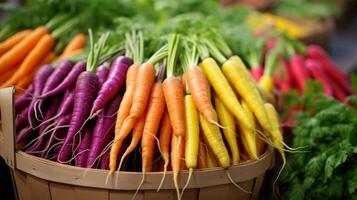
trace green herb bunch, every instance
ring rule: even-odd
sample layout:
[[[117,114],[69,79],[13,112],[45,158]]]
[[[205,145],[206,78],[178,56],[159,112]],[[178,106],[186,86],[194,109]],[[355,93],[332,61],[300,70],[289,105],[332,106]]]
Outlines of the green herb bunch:
[[[291,154],[288,155],[288,164],[281,178],[281,190],[285,198],[290,200],[311,199],[357,199],[357,110],[355,104],[357,97],[355,96],[349,98],[346,104],[341,103],[331,98],[324,96],[320,90],[309,90],[298,102],[304,109],[296,116],[299,123],[293,130],[294,137],[292,143],[292,147],[305,147],[307,152]]]

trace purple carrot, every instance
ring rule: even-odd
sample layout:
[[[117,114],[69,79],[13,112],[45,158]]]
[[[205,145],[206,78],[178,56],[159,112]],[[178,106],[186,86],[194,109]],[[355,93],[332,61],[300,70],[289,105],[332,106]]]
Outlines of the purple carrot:
[[[28,126],[27,114],[28,114],[29,109],[28,107],[24,109],[23,109],[20,114],[19,113],[16,117],[15,123],[16,131],[18,132],[25,127]]]
[[[252,76],[255,80],[257,83],[261,77],[262,76],[264,72],[264,68],[263,68],[259,66],[257,67],[252,67],[250,71]]]
[[[290,60],[290,68],[294,78],[294,81],[296,84],[298,90],[301,94],[304,91],[305,87],[305,83],[309,78],[309,73],[307,69],[305,67],[304,59],[301,55],[297,54],[296,54],[292,56]]]
[[[75,166],[80,167],[85,167],[87,162],[87,159],[91,143],[93,130],[93,126],[90,126],[86,128],[82,135],[82,139],[80,142],[76,153]]]
[[[32,84],[34,89],[33,90],[33,98],[29,106],[28,119],[31,128],[32,128],[36,120],[37,119],[33,119],[33,111],[35,110],[36,100],[36,96],[37,98],[40,94],[41,95],[44,85],[49,76],[53,73],[54,69],[51,65],[45,65],[40,68],[35,77]]]
[[[20,97],[15,100],[15,107],[16,113],[20,113],[24,108],[28,107],[32,100],[33,87],[31,85]]]
[[[115,97],[104,109],[105,110],[99,114],[93,133],[91,146],[87,161],[87,167],[91,169],[94,165],[97,158],[103,150],[110,140],[110,136],[112,136],[112,132],[114,131],[114,128],[116,116],[116,110],[117,112],[119,106],[122,99],[122,95],[118,93]]]
[[[32,132],[33,134],[33,131],[31,127],[25,127],[27,128],[23,128],[16,136],[16,143],[18,144],[22,142],[28,140],[26,139],[30,138]]]
[[[98,77],[99,83],[100,88],[101,88],[103,84],[107,79],[110,69],[109,68],[109,64],[107,63],[103,63],[102,65],[98,67],[96,73]]]
[[[67,136],[62,147],[61,148],[57,160],[61,163],[65,162],[69,160],[72,154],[72,148],[73,144],[72,143],[75,136],[80,130],[88,118],[90,114],[90,110],[97,95],[99,86],[98,78],[94,72],[90,71],[82,72],[78,78],[75,90],[74,99],[73,111]]]
[[[330,77],[349,95],[354,94],[354,92],[347,82],[348,78],[348,76],[341,72],[338,68],[332,61],[327,54],[323,49],[316,45],[310,45],[308,48],[307,53],[309,57],[320,61],[323,67],[324,67],[328,77]]]
[[[57,119],[55,128],[47,141],[47,143],[42,153],[41,152],[41,157],[45,158],[48,154],[49,149],[56,143],[60,141],[56,138],[65,139],[68,128],[64,128],[63,126],[68,125],[71,119],[71,113],[68,114],[63,116]]]
[[[99,110],[103,108],[107,103],[111,101],[118,92],[123,85],[124,85],[127,71],[129,67],[133,64],[133,62],[130,58],[123,56],[118,56],[112,64],[107,80],[104,83],[98,94],[98,95],[93,105],[93,107],[91,111],[91,115],[92,115]]]
[[[104,154],[101,159],[100,165],[100,169],[108,169],[109,167],[108,168],[109,164],[110,150],[109,148]]]
[[[30,148],[33,152],[42,150],[44,147],[46,143],[46,142],[49,138],[49,133],[46,134],[47,128],[51,124],[49,119],[51,119],[56,114],[60,104],[62,98],[63,97],[59,96],[50,101],[51,106],[47,111],[45,114],[44,119],[45,123],[41,124],[39,128],[39,137],[36,143]]]
[[[312,74],[313,78],[321,82],[323,87],[324,93],[327,96],[333,96],[333,91],[328,78],[324,70],[321,65],[321,64],[318,60],[308,59],[305,61],[305,65],[308,70],[310,70],[311,74]]]
[[[74,91],[72,90],[73,91],[69,91],[65,96],[62,101],[57,113],[57,116],[62,116],[67,114],[70,113],[73,108],[74,96]]]
[[[86,68],[86,63],[82,61],[80,62],[79,62],[72,67],[72,69],[65,78],[62,82],[53,89],[52,90],[42,94],[41,97],[41,98],[45,98],[59,94],[66,91],[66,90],[74,87],[76,83],[78,77]]]
[[[44,84],[43,92],[41,93],[45,94],[50,91],[52,90],[62,82],[71,70],[73,66],[74,63],[72,61],[66,60],[59,64],[56,68],[55,70],[47,80],[45,86]]]

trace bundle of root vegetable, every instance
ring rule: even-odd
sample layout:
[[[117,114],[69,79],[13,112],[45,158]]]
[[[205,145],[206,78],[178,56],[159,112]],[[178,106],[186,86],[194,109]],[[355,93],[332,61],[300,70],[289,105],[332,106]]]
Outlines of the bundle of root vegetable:
[[[61,34],[65,32],[75,24],[74,21],[70,21],[58,27],[53,22],[59,19],[55,18],[44,26],[40,26],[32,30],[24,30],[14,34],[0,43],[0,77],[1,87],[6,87],[15,85],[19,88],[26,89],[30,84],[40,66],[53,62],[56,58],[56,54],[54,50],[56,42]],[[82,34],[76,34],[61,54],[58,60],[62,60],[78,54],[82,52],[85,42],[85,36]]]
[[[306,46],[296,40],[282,36],[271,36],[260,33],[260,38],[247,44],[253,46],[249,49],[246,45],[247,52],[243,53],[245,61],[250,65],[252,75],[267,96],[271,96],[274,91],[274,87],[278,92],[284,93],[290,90],[295,89],[301,96],[306,90],[308,80],[314,80],[320,82],[323,88],[325,95],[336,99],[342,102],[349,96],[355,94],[350,85],[349,77],[340,70],[325,51],[320,47],[316,45],[310,45]]]
[[[164,171],[163,181],[169,166],[173,172],[178,199],[181,195],[176,181],[180,170],[189,169],[190,177],[195,168],[220,167],[227,169],[232,165],[236,165],[247,160],[256,160],[265,151],[266,143],[277,148],[285,161],[284,145],[277,114],[273,105],[265,102],[247,68],[238,56],[234,56],[220,35],[216,33],[190,36],[171,33],[160,48],[144,61],[144,40],[141,31],[134,31],[126,34],[125,47],[125,54],[100,63],[108,34],[103,34],[95,45],[90,32],[91,49],[86,62],[82,61],[77,63],[65,61],[56,66],[43,65],[36,74],[31,87],[20,97],[16,101],[16,137],[18,148],[32,155],[80,167],[109,169],[108,178],[114,178],[113,173],[117,170],[141,171],[144,175],[138,189],[145,180],[145,173],[152,171]],[[141,159],[132,155],[141,150]],[[125,161],[138,164],[125,166]],[[227,170],[227,177],[234,183]],[[141,165],[141,169],[136,168]]]

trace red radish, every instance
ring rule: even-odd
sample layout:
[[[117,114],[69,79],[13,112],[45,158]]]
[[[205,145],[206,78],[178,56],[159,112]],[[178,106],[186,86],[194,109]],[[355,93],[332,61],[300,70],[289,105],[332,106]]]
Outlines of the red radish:
[[[33,119],[33,112],[35,109],[36,102],[37,102],[35,98],[41,95],[44,85],[48,77],[53,73],[54,69],[51,65],[45,65],[40,68],[35,77],[32,84],[34,89],[33,90],[33,97],[34,97],[29,106],[28,119],[31,128],[32,128],[34,123],[35,123],[36,119]]]
[[[297,54],[295,54],[291,57],[290,62],[290,68],[294,78],[294,80],[297,86],[297,88],[300,93],[304,91],[305,87],[305,83],[309,78],[309,73],[307,69],[305,68],[304,59],[301,55]]]
[[[64,128],[62,127],[68,125],[71,119],[71,113],[59,118],[58,119],[56,122],[56,125],[48,140],[46,145],[42,153],[41,152],[41,157],[45,158],[48,153],[48,151],[52,145],[59,141],[58,140],[66,137],[67,128]]]
[[[68,74],[64,80],[52,90],[42,94],[41,97],[41,98],[45,98],[59,94],[69,89],[74,87],[78,77],[82,72],[86,70],[86,62],[81,61],[74,65],[72,69]]]
[[[96,112],[101,109],[116,95],[120,88],[124,85],[127,71],[128,69],[133,63],[132,59],[129,58],[125,56],[119,56],[112,64],[107,80],[104,83],[98,94],[98,95],[94,103],[91,111],[91,115],[92,115]]]
[[[83,135],[78,147],[77,152],[76,150],[75,166],[80,167],[85,167],[86,165],[87,159],[89,152],[92,139],[93,127],[94,126],[90,126],[86,128],[82,135]]]
[[[95,100],[99,89],[99,84],[97,75],[95,73],[99,57],[103,48],[108,37],[108,33],[101,36],[97,43],[93,46],[93,40],[92,33],[90,30],[89,33],[91,44],[91,48],[90,52],[88,56],[86,71],[81,73],[78,78],[76,84],[72,116],[69,126],[69,129],[65,140],[59,152],[58,156],[57,161],[61,163],[69,161],[73,152],[72,148],[75,147],[74,141],[75,137],[85,124],[90,116],[90,109],[92,108],[94,100]]]
[[[284,93],[286,92],[291,88],[288,81],[286,80],[281,79],[278,77],[273,77],[274,83],[274,84],[278,89],[280,92]]]
[[[332,61],[328,56],[326,52],[323,49],[316,45],[310,45],[308,48],[307,53],[309,57],[320,61],[326,72],[328,76],[332,78],[348,95],[354,94],[354,92],[347,82],[348,78],[348,76],[342,73],[338,68]]]
[[[305,64],[306,68],[310,70],[311,73],[314,78],[322,83],[324,91],[324,94],[327,96],[333,96],[333,92],[332,88],[330,84],[330,81],[325,73],[324,69],[322,67],[320,62],[316,60],[311,59],[307,59],[305,62]]]
[[[104,111],[99,115],[93,132],[92,141],[90,147],[90,151],[88,155],[87,164],[88,169],[93,167],[96,161],[96,160],[103,150],[105,146],[110,140],[115,127],[116,111],[117,111],[119,106],[122,99],[122,94],[117,94],[114,98],[104,109]]]
[[[341,90],[341,87],[340,89],[336,83],[335,85],[332,81],[331,86],[333,91],[334,97],[338,100],[342,102],[344,102],[347,96],[344,92],[344,91]]]
[[[97,68],[96,74],[97,74],[99,81],[100,88],[101,88],[103,84],[107,79],[110,69],[109,68],[109,64],[107,63],[105,63],[103,64]]]
[[[24,94],[20,96],[20,97],[15,100],[15,110],[18,114],[19,113],[24,109],[27,107],[28,107],[32,100],[33,87],[31,85],[24,93]]]
[[[339,70],[339,69],[334,63],[328,55],[328,53],[318,45],[317,45],[312,44],[308,46],[307,52],[307,56],[310,58],[316,59],[320,61],[326,67],[332,72],[337,74],[345,79],[348,79],[348,76]]]
[[[264,72],[264,68],[263,68],[260,66],[256,67],[252,67],[250,71],[251,73],[251,74],[255,80],[256,81],[258,82],[259,80],[262,76]]]
[[[292,77],[293,77],[293,72],[292,74],[291,68],[288,62],[283,58],[281,58],[280,61],[281,65],[282,65],[285,76],[286,84],[287,86],[288,84],[289,88],[290,90],[293,86],[294,88],[294,81]]]

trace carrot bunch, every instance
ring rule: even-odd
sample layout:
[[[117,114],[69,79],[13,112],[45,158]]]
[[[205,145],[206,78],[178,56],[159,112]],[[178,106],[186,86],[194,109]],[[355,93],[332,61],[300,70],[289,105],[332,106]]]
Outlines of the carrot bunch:
[[[15,86],[19,88],[26,89],[31,83],[33,78],[40,67],[46,64],[52,63],[56,59],[56,55],[54,52],[54,48],[58,37],[69,28],[68,22],[54,30],[51,21],[45,26],[40,26],[32,30],[24,30],[14,34],[2,42],[0,44],[0,79],[1,87]],[[81,34],[77,34],[69,43],[61,55],[60,60],[67,59],[82,52],[83,50],[86,39],[85,35]],[[70,26],[74,21],[70,21]]]
[[[133,170],[127,163],[133,163],[142,169],[135,169],[142,172],[142,179],[138,186],[138,191],[144,185],[147,173],[158,170],[163,171],[162,181],[158,186],[158,190],[163,186],[167,170],[172,170],[178,199],[182,198],[185,188],[189,187],[195,169],[218,167],[224,168],[228,179],[243,191],[248,192],[235,183],[228,170],[230,166],[239,164],[248,160],[257,160],[265,151],[267,143],[278,149],[284,158],[284,146],[278,118],[274,107],[265,101],[252,77],[240,57],[231,55],[231,51],[221,36],[216,33],[211,35],[196,34],[192,38],[182,34],[170,34],[164,44],[146,60],[144,60],[144,40],[142,31],[133,31],[125,35],[125,56],[120,56],[113,61],[109,70],[105,64],[96,67],[100,52],[89,56],[87,64],[80,62],[74,65],[72,70],[52,87],[50,83],[32,85],[35,90],[29,93],[39,96],[40,100],[34,99],[30,102],[28,108],[19,109],[19,124],[22,119],[22,111],[28,120],[22,127],[19,141],[26,141],[32,129],[36,131],[40,126],[40,136],[53,138],[41,152],[40,157],[49,158],[42,152],[50,152],[58,162],[72,164],[81,167],[95,168],[99,167],[109,169],[107,180],[117,181],[121,170]],[[41,121],[41,103],[58,102],[63,102],[51,111],[45,111],[45,121]],[[35,147],[24,148],[27,152],[38,156],[39,148],[47,139],[33,139],[40,141]],[[63,139],[58,141],[60,147],[54,154],[51,148],[55,148],[57,138],[61,138],[59,127],[68,128],[68,132]],[[184,186],[180,192],[180,171],[189,169],[189,175]],[[40,71],[40,75],[56,74],[56,70],[49,67]],[[135,159],[130,155],[141,151],[141,159]],[[54,80],[57,75],[50,75],[46,82]],[[63,111],[65,105],[74,109]],[[37,75],[35,80],[41,80]],[[97,49],[92,45],[92,49]],[[87,97],[82,96],[86,93]]]

